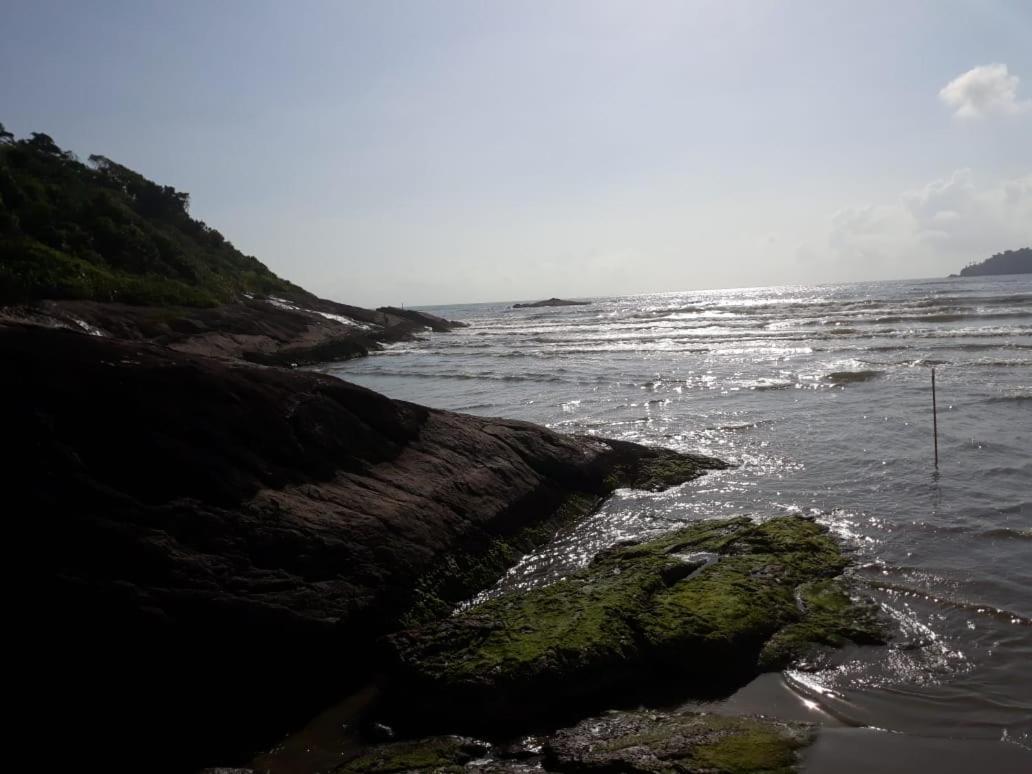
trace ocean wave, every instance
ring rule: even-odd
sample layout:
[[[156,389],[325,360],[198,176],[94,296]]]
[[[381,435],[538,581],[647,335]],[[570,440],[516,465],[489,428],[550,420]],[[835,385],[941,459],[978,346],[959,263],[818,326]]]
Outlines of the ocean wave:
[[[733,433],[749,431],[763,427],[768,426],[773,424],[773,420],[766,419],[749,422],[711,426],[706,429]]]
[[[958,598],[940,593],[934,593],[924,588],[910,585],[901,581],[885,580],[860,576],[864,583],[870,587],[891,593],[923,599],[940,607],[950,607],[999,619],[1008,623],[1032,627],[1032,619],[1002,607]],[[884,570],[891,573],[898,569],[884,565]]]
[[[994,403],[1027,402],[1032,401],[1032,393],[1016,393],[1012,394],[991,396],[983,400],[988,403]]]
[[[412,370],[395,370],[380,369],[365,372],[366,375],[398,377],[420,379],[476,380],[555,383],[562,382],[580,383],[579,381],[567,379],[553,374],[502,374],[495,372],[423,372]],[[345,379],[349,377],[349,372],[343,371],[339,375]]]
[[[998,527],[977,531],[976,537],[995,539],[1005,539],[1032,540],[1032,528],[1018,529],[1003,527]]]

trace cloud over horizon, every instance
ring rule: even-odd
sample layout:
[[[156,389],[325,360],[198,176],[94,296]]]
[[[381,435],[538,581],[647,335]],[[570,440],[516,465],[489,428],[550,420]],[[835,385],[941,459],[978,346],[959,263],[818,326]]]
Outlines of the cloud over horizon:
[[[940,90],[939,99],[954,111],[954,116],[964,119],[975,119],[987,117],[991,115],[1013,115],[1032,109],[1032,100],[1022,100],[1017,97],[1020,79],[1017,75],[1010,74],[1006,64],[997,63],[974,67],[955,78]]]
[[[799,261],[810,265],[823,261],[848,269],[855,279],[873,278],[879,274],[899,274],[898,267],[905,264],[908,276],[932,276],[956,271],[970,261],[983,259],[1002,250],[1032,245],[1032,173],[987,184],[979,184],[971,170],[959,168],[946,177],[904,192],[893,202],[846,207],[834,214],[829,225],[826,246],[803,245],[798,252]]]

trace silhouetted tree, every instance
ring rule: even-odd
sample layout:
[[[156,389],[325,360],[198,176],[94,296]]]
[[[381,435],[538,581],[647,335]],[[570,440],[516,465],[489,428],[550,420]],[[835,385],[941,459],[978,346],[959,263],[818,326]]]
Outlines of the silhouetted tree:
[[[24,141],[26,147],[34,151],[44,154],[54,156],[64,157],[64,153],[49,135],[44,133],[32,132],[28,140]]]

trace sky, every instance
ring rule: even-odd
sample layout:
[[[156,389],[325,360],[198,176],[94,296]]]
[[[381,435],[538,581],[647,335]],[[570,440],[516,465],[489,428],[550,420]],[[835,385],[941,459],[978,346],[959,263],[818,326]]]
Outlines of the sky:
[[[325,297],[363,305],[460,303],[748,286],[942,276],[998,251],[1032,244],[1032,3],[1025,0],[803,0],[771,2],[632,0],[334,2],[0,0],[0,120],[19,137],[40,130],[83,157],[96,152],[191,194],[191,212],[278,273]]]

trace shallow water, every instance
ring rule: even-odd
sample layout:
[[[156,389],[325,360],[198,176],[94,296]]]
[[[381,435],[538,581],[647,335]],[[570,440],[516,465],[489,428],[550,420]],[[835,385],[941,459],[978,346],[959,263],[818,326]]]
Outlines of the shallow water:
[[[621,490],[600,512],[525,559],[488,594],[547,582],[582,565],[599,549],[619,539],[655,535],[696,519],[744,513],[765,516],[801,510],[829,526],[857,555],[855,574],[899,629],[892,647],[849,650],[821,668],[788,670],[779,680],[808,717],[902,733],[864,741],[842,734],[837,744],[893,753],[899,737],[930,740],[947,751],[965,742],[999,765],[1032,747],[1032,279],[1028,276],[686,292],[600,299],[589,306],[512,310],[507,303],[430,308],[430,312],[469,322],[470,327],[322,369],[394,397],[465,412],[533,420],[563,432],[592,434],[712,454],[738,465],[659,495]],[[936,366],[940,465],[933,465],[930,371]],[[812,753],[809,769],[825,770],[820,758],[834,738]]]

